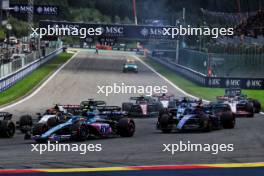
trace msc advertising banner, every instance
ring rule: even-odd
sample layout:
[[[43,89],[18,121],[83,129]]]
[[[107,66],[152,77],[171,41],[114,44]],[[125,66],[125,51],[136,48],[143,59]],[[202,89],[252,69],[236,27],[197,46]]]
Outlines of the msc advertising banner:
[[[10,8],[13,10],[10,12],[17,13],[25,14],[31,11],[32,13],[32,10],[35,14],[42,15],[58,15],[59,10],[58,6],[46,5],[39,5],[33,6],[33,8],[28,5],[28,4],[10,4]]]
[[[264,79],[262,78],[224,78],[218,77],[220,78],[214,77],[216,78],[213,77],[209,78],[208,77],[207,85],[205,86],[212,87],[225,87],[230,88],[228,87],[235,88],[254,89],[264,89]]]
[[[40,21],[39,26],[41,28],[48,28],[48,24],[50,26],[56,26],[60,28],[78,28],[76,29],[85,28],[101,28],[102,30],[102,35],[98,37],[114,37],[119,38],[138,39],[142,40],[155,39],[161,39],[172,40],[171,36],[167,36],[163,35],[163,28],[165,27],[159,26],[160,27],[153,26],[133,25],[124,25],[100,24],[80,23],[67,22],[61,21]],[[173,40],[177,39],[178,38],[174,38]]]

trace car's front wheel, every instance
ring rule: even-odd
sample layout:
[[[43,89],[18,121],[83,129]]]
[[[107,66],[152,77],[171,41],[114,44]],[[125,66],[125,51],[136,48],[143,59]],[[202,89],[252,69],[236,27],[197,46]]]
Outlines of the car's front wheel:
[[[15,132],[15,125],[12,121],[8,120],[4,120],[0,122],[0,127],[1,131],[0,132],[1,136],[9,138],[12,138],[14,136]]]
[[[29,115],[24,115],[20,117],[19,122],[19,128],[22,133],[27,133],[25,132],[30,131],[33,124],[33,121],[31,116]]]
[[[88,127],[87,129],[86,125],[78,123],[76,123],[72,125],[71,132],[71,138],[76,141],[83,141],[87,139],[89,132]]]
[[[132,137],[134,135],[135,131],[135,124],[133,120],[131,119],[125,118],[121,118],[123,119],[120,119],[117,125],[117,133],[122,137]]]

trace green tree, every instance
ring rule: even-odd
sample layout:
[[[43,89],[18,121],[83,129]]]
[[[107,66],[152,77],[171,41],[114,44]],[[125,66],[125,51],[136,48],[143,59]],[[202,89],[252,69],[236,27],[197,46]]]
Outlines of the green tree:
[[[17,19],[12,17],[10,17],[9,20],[8,20],[12,27],[12,32],[15,36],[19,38],[22,37],[27,36],[29,32],[28,27],[28,23]]]

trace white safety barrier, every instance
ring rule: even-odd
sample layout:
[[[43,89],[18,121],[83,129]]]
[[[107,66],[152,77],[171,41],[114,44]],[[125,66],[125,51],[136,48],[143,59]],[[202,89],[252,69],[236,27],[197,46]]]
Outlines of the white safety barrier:
[[[12,73],[5,76],[1,78],[0,79],[0,92],[1,92],[9,88],[13,85],[18,81],[23,78],[37,68],[44,63],[48,61],[55,56],[62,52],[62,48],[57,48],[59,49],[54,50],[44,57],[39,58],[29,64],[28,64]]]

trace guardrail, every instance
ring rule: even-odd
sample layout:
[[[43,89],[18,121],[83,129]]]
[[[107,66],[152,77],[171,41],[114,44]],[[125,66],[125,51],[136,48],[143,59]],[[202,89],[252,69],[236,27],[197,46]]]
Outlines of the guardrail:
[[[169,59],[162,58],[150,57],[152,59],[164,66],[169,68],[174,71],[180,74],[190,80],[200,85],[205,85],[206,81],[206,75],[203,74],[191,69],[178,64],[177,64]]]
[[[27,75],[40,66],[44,63],[48,61],[55,56],[60,53],[61,53],[62,49],[63,48],[59,48],[57,49],[43,57],[41,57],[34,61],[28,64],[24,67],[21,68],[12,73],[1,78],[0,79],[0,92],[2,92],[7,89],[11,87],[13,85],[18,81],[25,77]]]
[[[210,77],[206,75],[196,71],[184,66],[177,64],[170,59],[164,58],[159,58],[150,56],[148,57],[154,60],[160,64],[170,69],[183,76],[189,80],[194,82],[201,86],[207,87],[218,88],[234,88],[253,89],[264,89],[264,78],[246,78],[226,77]]]

